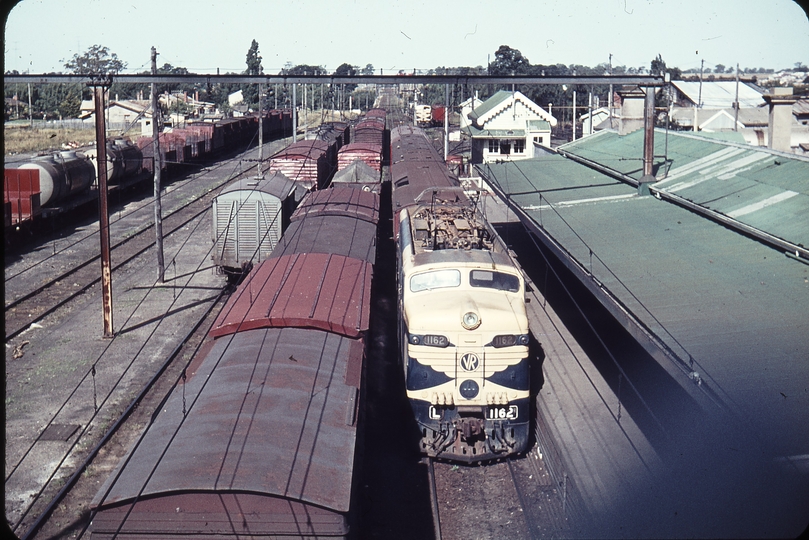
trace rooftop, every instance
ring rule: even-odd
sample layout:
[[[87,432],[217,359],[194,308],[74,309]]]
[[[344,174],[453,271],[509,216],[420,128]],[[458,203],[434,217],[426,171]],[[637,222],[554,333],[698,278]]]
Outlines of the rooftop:
[[[720,410],[735,421],[731,424],[710,420],[716,434],[732,425],[749,443],[745,461],[722,445],[721,435],[710,441],[700,437],[706,433],[705,422],[708,414],[687,421],[670,444],[704,459],[721,451],[725,470],[699,469],[722,486],[729,501],[785,496],[783,482],[773,479],[771,489],[734,484],[728,479],[752,470],[774,475],[777,464],[786,464],[779,474],[790,475],[805,488],[809,477],[809,407],[807,345],[809,330],[809,265],[805,256],[757,239],[745,228],[752,228],[805,246],[809,237],[809,161],[784,154],[701,137],[655,133],[655,173],[661,180],[652,186],[652,195],[641,196],[634,184],[642,174],[643,133],[620,136],[606,132],[560,147],[590,165],[554,153],[534,159],[481,166],[482,176],[499,191],[524,224],[581,281],[669,375],[705,411]],[[698,496],[693,486],[683,483],[679,497]],[[661,390],[648,386],[640,391],[651,395]]]

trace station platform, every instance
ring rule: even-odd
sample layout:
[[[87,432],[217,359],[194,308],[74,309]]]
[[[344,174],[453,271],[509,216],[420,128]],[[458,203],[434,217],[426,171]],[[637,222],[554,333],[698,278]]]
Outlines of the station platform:
[[[616,371],[594,370],[566,342],[546,341],[545,384],[540,400],[551,430],[557,437],[566,470],[578,487],[598,532],[617,537],[792,537],[802,533],[809,522],[809,357],[806,345],[809,332],[809,266],[801,258],[665,198],[639,194],[638,188],[613,176],[551,152],[546,157],[481,166],[478,170],[542,247],[559,261],[642,347],[641,353],[615,352]],[[543,316],[532,307],[539,329],[553,323],[553,315]],[[788,159],[780,155],[762,157],[759,162]],[[751,207],[755,201],[736,201],[736,207]],[[624,387],[618,399],[616,376]]]

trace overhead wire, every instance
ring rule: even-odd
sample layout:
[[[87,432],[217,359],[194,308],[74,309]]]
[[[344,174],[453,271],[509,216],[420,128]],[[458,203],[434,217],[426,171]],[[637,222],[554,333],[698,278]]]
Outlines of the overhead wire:
[[[170,313],[180,296],[176,295],[172,302],[160,318],[139,350],[133,357],[102,401],[100,406],[96,403],[94,407],[94,412],[82,431],[66,451],[61,459],[33,500],[13,526],[16,530],[33,507],[34,503],[41,497],[45,489],[53,479],[55,475],[90,428],[93,422],[103,409],[106,402],[117,388],[151,338],[155,334],[161,323]],[[6,477],[6,483],[27,457],[46,429],[51,426],[60,413],[64,410],[70,400],[78,391],[88,378],[94,375],[99,361],[103,358],[106,353],[124,331],[120,331],[108,342],[99,355],[82,377],[48,422],[40,434],[24,453],[18,462],[12,467],[11,471]],[[148,292],[141,300],[124,323],[124,328],[137,311],[137,307],[143,304],[148,296]],[[184,247],[202,221],[200,218],[186,240],[182,242],[178,252]],[[200,270],[203,263],[201,262],[197,267],[196,271],[191,273],[185,285],[180,290],[181,294],[195,274]],[[213,246],[208,251],[209,256]],[[204,256],[203,262],[208,259]],[[240,164],[236,163],[234,168]]]
[[[228,346],[223,346],[221,352],[214,362],[214,365],[208,373],[199,390],[193,398],[187,412],[185,410],[180,422],[175,428],[166,445],[162,450],[159,456],[141,485],[134,499],[130,502],[127,510],[121,521],[115,534],[118,534],[133,510],[135,505],[143,494],[144,490],[171,446],[172,441],[177,437],[186,420],[196,405],[210,381],[212,376],[223,359],[228,349]],[[102,503],[109,494],[113,487],[137,449],[143,442],[148,430],[144,430],[140,435],[138,439],[131,449],[124,461],[118,468],[117,473],[114,480],[108,483],[108,487],[105,493],[101,497]],[[261,353],[269,330],[265,328],[264,338],[255,359],[254,364],[253,375],[258,365],[259,359],[264,357]],[[196,350],[187,363],[191,362],[199,355],[200,346],[198,346]],[[166,397],[165,402],[169,397],[169,395],[175,391],[180,379],[178,379]],[[247,399],[247,392],[242,400],[242,404],[239,413],[240,416]],[[269,362],[267,366],[267,374],[273,361],[274,355],[269,355]],[[230,344],[236,336],[231,335],[226,337],[228,341],[226,345]],[[235,423],[230,438],[231,443],[236,429]],[[248,314],[246,311],[242,316],[242,322],[247,318]],[[92,510],[89,522],[92,520],[96,512]],[[310,400],[309,407],[313,406]],[[260,391],[263,392],[263,385]],[[246,288],[251,285],[245,285]],[[248,389],[250,384],[248,380]],[[86,525],[82,534],[87,527]],[[221,468],[219,474],[221,475]]]

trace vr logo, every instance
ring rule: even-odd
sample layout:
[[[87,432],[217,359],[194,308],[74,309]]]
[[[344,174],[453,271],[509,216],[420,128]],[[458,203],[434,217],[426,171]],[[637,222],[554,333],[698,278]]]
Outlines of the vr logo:
[[[470,372],[475,371],[479,367],[480,363],[479,358],[473,353],[465,353],[460,359],[460,364],[463,370]]]

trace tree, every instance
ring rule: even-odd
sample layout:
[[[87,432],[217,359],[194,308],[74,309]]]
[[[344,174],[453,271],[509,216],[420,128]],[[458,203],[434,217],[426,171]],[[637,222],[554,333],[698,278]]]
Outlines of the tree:
[[[261,63],[262,58],[259,54],[259,46],[257,41],[253,39],[246,58],[247,70],[247,75],[259,75],[264,72]]]
[[[84,75],[97,74],[102,75],[118,73],[127,67],[127,64],[119,59],[115,53],[111,53],[107,47],[99,45],[92,45],[83,55],[74,54],[73,58],[64,63],[64,67],[76,74]]]
[[[335,70],[334,75],[337,76],[354,76],[358,74],[358,67],[351,65],[347,63],[343,63]],[[351,93],[356,89],[357,85],[355,84],[344,84],[344,91],[347,93]]]
[[[78,94],[74,90],[69,90],[67,94],[59,105],[58,110],[60,117],[65,118],[76,118],[80,114],[81,108],[81,100]]]
[[[725,72],[725,66],[722,64],[716,64],[714,69],[714,73],[721,74]]]
[[[501,45],[495,53],[495,60],[489,66],[489,73],[493,75],[522,75],[528,73],[531,66],[529,61],[518,49],[513,49],[506,45]]]
[[[666,72],[666,64],[659,53],[656,58],[651,61],[650,68],[650,72],[653,74],[661,74]]]
[[[262,58],[259,53],[259,44],[254,38],[246,56],[246,61],[247,69],[245,72],[246,75],[260,75],[264,72],[261,63]],[[258,85],[254,84],[246,84],[242,86],[243,103],[254,109],[258,109],[259,100],[258,89]]]
[[[663,74],[668,73],[671,80],[680,80],[682,77],[682,71],[678,68],[668,68],[660,53],[656,58],[651,61],[650,68],[650,74]]]

